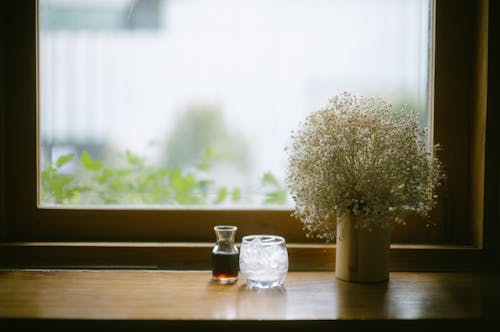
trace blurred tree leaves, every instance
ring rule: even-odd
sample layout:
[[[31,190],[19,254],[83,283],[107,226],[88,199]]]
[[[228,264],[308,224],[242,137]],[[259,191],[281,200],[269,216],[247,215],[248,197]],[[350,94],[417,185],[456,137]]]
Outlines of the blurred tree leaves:
[[[241,189],[215,185],[213,180],[194,170],[207,170],[213,167],[213,154],[209,148],[203,151],[199,162],[193,171],[187,171],[177,167],[157,167],[149,165],[146,159],[127,150],[120,156],[121,162],[113,166],[93,158],[87,151],[82,151],[78,159],[72,154],[64,155],[58,158],[55,164],[43,169],[41,173],[41,201],[45,204],[149,204],[176,205],[202,205],[232,203],[239,203],[242,199]],[[265,191],[263,204],[278,204],[282,205],[286,203],[288,193],[285,187],[270,173],[265,173],[261,180],[261,187]],[[72,166],[72,171],[63,170],[65,166]]]
[[[177,167],[186,168],[199,162],[198,166],[200,169],[209,170],[208,166],[214,166],[213,160],[218,165],[226,163],[239,168],[245,167],[248,162],[247,146],[243,139],[239,135],[230,132],[225,122],[223,114],[219,107],[211,105],[199,104],[189,106],[172,125],[173,130],[167,138],[164,151],[164,164],[168,167]],[[202,158],[200,163],[199,161],[200,155]],[[208,159],[212,163],[207,163]]]
[[[274,175],[267,171],[262,177],[261,181],[261,185],[265,188],[265,195],[264,204],[282,205],[287,203],[288,196],[288,190],[286,186],[278,181],[278,180]]]

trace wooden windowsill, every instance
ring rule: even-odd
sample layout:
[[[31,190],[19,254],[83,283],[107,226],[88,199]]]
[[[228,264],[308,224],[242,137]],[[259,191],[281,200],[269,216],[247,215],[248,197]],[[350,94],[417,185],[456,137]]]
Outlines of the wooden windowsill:
[[[22,324],[27,322],[63,324],[83,326],[87,324],[123,324],[128,327],[154,323],[163,326],[212,326],[233,324],[239,328],[257,324],[290,329],[307,326],[330,327],[336,324],[386,324],[390,322],[422,328],[425,324],[457,324],[462,327],[469,322],[480,323],[500,320],[500,288],[498,284],[498,275],[478,272],[391,272],[390,282],[374,284],[355,284],[337,280],[333,272],[289,272],[283,288],[260,290],[248,289],[242,280],[232,285],[221,285],[210,281],[210,271],[106,270],[0,270],[0,318],[11,324]]]
[[[58,269],[73,268],[124,269],[197,270],[206,270],[210,268],[211,254],[214,243],[146,242],[2,242],[0,246],[0,268],[51,268]],[[491,265],[482,249],[473,246],[457,245],[431,245],[391,244],[389,265],[391,271],[472,271],[483,270]],[[292,243],[287,243],[290,264],[289,271],[333,271],[335,262],[335,245]]]

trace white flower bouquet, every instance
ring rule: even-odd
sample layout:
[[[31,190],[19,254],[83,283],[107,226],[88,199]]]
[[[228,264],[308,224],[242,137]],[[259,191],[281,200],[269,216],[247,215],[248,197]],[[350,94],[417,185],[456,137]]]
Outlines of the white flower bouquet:
[[[421,128],[418,116],[405,106],[400,112],[394,112],[390,104],[379,98],[370,98],[344,93],[331,99],[328,105],[308,116],[297,131],[292,133],[292,143],[287,148],[289,165],[286,180],[296,205],[293,214],[302,221],[308,236],[314,235],[329,241],[335,239],[337,215],[350,214],[359,216],[356,227],[368,228],[379,227],[387,227],[392,223],[404,223],[404,217],[411,213],[427,216],[436,203],[435,191],[444,178],[443,168],[435,153],[439,145],[426,142],[427,130]]]

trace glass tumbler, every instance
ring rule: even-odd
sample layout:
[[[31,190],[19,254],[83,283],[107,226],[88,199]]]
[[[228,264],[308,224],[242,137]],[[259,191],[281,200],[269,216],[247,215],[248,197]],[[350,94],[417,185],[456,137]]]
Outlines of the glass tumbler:
[[[246,282],[249,287],[267,288],[281,286],[285,280],[288,269],[288,254],[284,237],[273,235],[250,235],[243,237],[241,245],[239,262],[240,271],[243,275]]]

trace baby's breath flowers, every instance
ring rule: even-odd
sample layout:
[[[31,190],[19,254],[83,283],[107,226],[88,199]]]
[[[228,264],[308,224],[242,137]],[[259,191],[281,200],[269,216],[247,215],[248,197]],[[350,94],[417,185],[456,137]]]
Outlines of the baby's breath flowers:
[[[436,203],[435,191],[444,178],[443,168],[435,153],[439,146],[426,143],[427,131],[420,127],[418,116],[405,106],[398,112],[394,112],[390,104],[382,99],[357,96],[345,92],[331,99],[328,105],[308,116],[297,131],[292,133],[292,144],[286,148],[289,163],[286,180],[295,203],[294,215],[301,220],[308,235],[315,235],[326,240],[334,240],[336,231],[336,217],[346,213],[363,217],[355,218],[358,223],[355,227],[371,228],[376,227],[387,227],[393,222],[402,223],[405,216],[411,213],[427,216]]]

